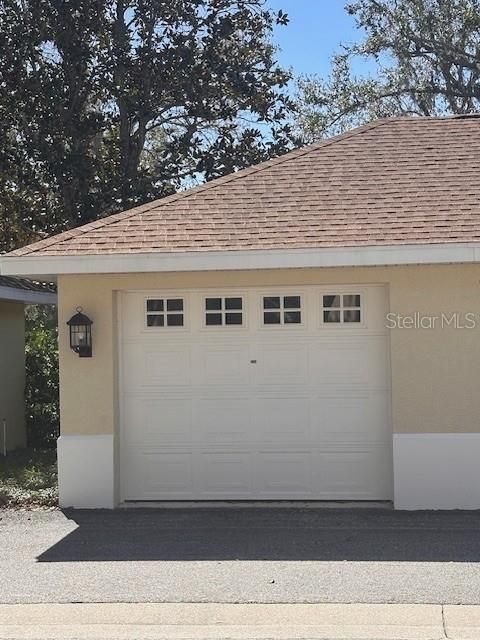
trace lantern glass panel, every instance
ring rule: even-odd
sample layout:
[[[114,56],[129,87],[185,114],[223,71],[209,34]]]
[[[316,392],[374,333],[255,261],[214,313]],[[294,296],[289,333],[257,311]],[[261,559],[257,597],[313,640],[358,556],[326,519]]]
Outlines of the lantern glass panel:
[[[72,334],[71,332],[72,338],[72,347],[85,346],[89,344],[89,328],[84,326],[72,326],[71,328]]]

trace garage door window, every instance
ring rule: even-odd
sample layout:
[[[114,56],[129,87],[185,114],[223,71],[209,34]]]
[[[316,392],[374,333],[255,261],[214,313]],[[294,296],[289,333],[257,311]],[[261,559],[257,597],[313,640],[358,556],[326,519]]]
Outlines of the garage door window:
[[[327,324],[348,324],[361,322],[361,305],[362,303],[360,294],[329,294],[323,296],[323,322]]]
[[[282,325],[301,324],[302,320],[301,301],[301,296],[297,295],[290,295],[286,296],[263,296],[263,321],[264,325]]]
[[[146,299],[146,323],[147,327],[184,327],[184,300],[181,298],[165,298],[159,299]]]
[[[205,322],[206,326],[239,326],[243,325],[243,299],[240,297],[207,297],[205,300]]]

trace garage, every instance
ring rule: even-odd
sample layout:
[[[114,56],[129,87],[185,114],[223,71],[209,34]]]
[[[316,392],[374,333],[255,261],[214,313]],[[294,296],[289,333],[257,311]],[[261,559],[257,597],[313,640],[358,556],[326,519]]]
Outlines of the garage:
[[[139,291],[121,292],[119,298],[120,472],[121,497],[122,501],[194,500],[392,500],[392,430],[390,422],[390,385],[388,338],[385,323],[388,290],[382,285],[320,286]]]
[[[65,508],[113,508],[130,501],[140,506],[148,501],[302,500],[391,501],[396,509],[480,509],[480,430],[479,426],[480,328],[480,181],[471,179],[479,173],[480,117],[473,115],[448,118],[385,118],[279,157],[39,241],[0,257],[1,274],[58,282],[61,433],[58,442],[59,504]],[[80,307],[87,321],[72,337],[70,321]]]

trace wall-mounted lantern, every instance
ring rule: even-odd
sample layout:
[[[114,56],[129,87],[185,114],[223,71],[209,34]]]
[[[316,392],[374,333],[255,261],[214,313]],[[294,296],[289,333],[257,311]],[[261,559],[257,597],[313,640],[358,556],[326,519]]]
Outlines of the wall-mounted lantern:
[[[85,315],[81,306],[76,308],[77,313],[67,322],[70,330],[70,348],[74,351],[81,357],[92,357],[92,346],[91,325],[94,323]]]

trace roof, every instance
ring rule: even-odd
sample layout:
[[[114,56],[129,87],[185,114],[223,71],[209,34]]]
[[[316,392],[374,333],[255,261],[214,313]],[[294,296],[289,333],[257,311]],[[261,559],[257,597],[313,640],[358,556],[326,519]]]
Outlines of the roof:
[[[41,283],[19,278],[15,278],[4,276],[0,276],[0,300],[19,302],[26,304],[56,304],[56,292],[49,284]]]
[[[322,142],[290,152],[279,158],[237,172],[197,187],[94,222],[16,250],[8,256],[82,256],[106,254],[145,254],[161,252],[189,252],[346,247],[477,242],[480,238],[480,117],[475,115],[440,118],[405,117],[380,120]]]
[[[30,280],[20,278],[16,278],[4,276],[0,276],[0,287],[9,287],[24,291],[39,292],[44,292],[55,293],[54,289],[48,284],[38,282],[34,282]]]

